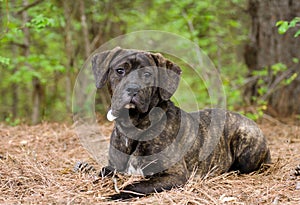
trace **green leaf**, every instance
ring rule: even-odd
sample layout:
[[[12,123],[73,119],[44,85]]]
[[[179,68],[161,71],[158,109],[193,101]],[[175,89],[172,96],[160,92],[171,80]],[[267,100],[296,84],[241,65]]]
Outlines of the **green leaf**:
[[[299,63],[299,59],[294,57],[295,58],[292,58],[293,63],[298,64]]]
[[[293,28],[296,27],[297,23],[299,23],[300,21],[300,17],[295,17],[294,19],[289,22],[287,21],[282,21],[282,20],[277,22],[276,25],[278,28],[278,32],[279,34],[283,34],[286,33],[289,28]],[[300,30],[298,30],[294,35],[294,37],[298,37],[300,34]]]
[[[289,27],[289,23],[287,21],[283,21],[279,26],[278,31],[279,34],[283,34],[286,33]]]
[[[273,75],[275,75],[279,72],[287,70],[287,66],[285,64],[281,63],[277,63],[271,66],[271,70],[273,71]]]
[[[262,79],[258,79],[257,84],[257,85],[261,85],[265,84],[265,81]]]
[[[265,69],[259,70],[257,70],[253,71],[253,75],[256,76],[262,76],[260,77],[267,76],[268,75],[268,71],[266,67]]]
[[[235,20],[229,20],[228,23],[231,27],[235,28],[239,28],[240,26],[240,22]]]
[[[290,28],[295,27],[298,22],[300,22],[300,18],[299,17],[295,17],[291,22],[290,20],[289,27]]]
[[[267,87],[262,87],[258,89],[258,93],[261,95],[265,94],[267,91]]]
[[[47,27],[54,27],[55,23],[55,20],[52,18],[45,17],[43,14],[38,14],[40,15],[35,16],[31,21],[26,23],[26,27],[27,26],[34,29],[38,32],[42,30]]]
[[[0,56],[0,64],[9,65],[10,63],[10,59],[2,56]]]
[[[295,38],[299,36],[300,34],[300,30],[298,30],[294,35]]]
[[[277,21],[276,23],[276,27],[280,26],[284,21],[282,19],[281,21]]]
[[[285,80],[284,84],[287,85],[291,84],[297,77],[299,75],[296,73],[295,72],[292,76]]]

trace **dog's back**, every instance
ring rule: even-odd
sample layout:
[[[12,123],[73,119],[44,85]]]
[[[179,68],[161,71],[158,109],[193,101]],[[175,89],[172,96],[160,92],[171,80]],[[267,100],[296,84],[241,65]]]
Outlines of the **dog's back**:
[[[230,171],[237,170],[242,173],[248,173],[259,169],[262,164],[271,162],[270,154],[265,137],[264,137],[262,132],[255,122],[237,113],[220,109],[207,109],[196,112],[189,113],[200,126],[199,136],[203,142],[199,154],[199,170],[204,175],[208,172],[212,171],[214,173],[218,174]],[[201,151],[205,149],[205,153]]]

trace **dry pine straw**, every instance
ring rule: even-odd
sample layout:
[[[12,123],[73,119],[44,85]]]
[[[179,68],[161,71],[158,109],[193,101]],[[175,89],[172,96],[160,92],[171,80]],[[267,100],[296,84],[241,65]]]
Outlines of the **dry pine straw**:
[[[139,204],[300,204],[300,190],[296,190],[296,184],[300,182],[300,178],[292,175],[293,170],[300,162],[300,129],[299,124],[291,123],[270,122],[265,120],[260,125],[269,141],[274,164],[267,170],[246,175],[238,175],[234,173],[228,173],[217,177],[202,179],[196,175],[191,177],[188,183],[183,187],[137,199],[133,199],[129,202],[117,202],[107,201],[104,197],[115,193],[112,179],[99,179],[97,183],[92,175],[73,173],[74,164],[78,161],[87,161],[99,168],[80,143],[71,126],[54,123],[45,123],[35,126],[24,125],[12,127],[0,123],[0,204],[118,204],[122,203]],[[132,181],[133,177],[119,176],[118,183],[119,187]],[[111,125],[105,124],[99,128],[108,136],[111,130]]]

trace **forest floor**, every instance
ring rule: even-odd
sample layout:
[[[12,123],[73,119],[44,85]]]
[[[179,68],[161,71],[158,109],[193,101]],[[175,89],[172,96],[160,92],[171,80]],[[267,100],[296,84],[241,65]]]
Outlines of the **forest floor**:
[[[268,139],[274,164],[264,172],[256,172],[245,175],[238,175],[234,173],[229,173],[213,178],[202,179],[194,175],[183,188],[177,188],[172,190],[125,202],[118,202],[108,201],[105,197],[115,193],[114,184],[111,179],[107,178],[96,180],[92,175],[74,173],[73,168],[77,161],[87,161],[99,168],[96,163],[81,144],[72,126],[56,123],[44,123],[34,126],[22,125],[11,127],[0,123],[0,204],[123,204],[222,204],[300,204],[300,176],[293,175],[296,166],[300,164],[300,121],[268,120],[264,119],[259,125]],[[108,136],[112,128],[111,124],[105,124],[101,126],[104,134]],[[130,177],[121,176],[118,180],[118,186],[131,181]]]

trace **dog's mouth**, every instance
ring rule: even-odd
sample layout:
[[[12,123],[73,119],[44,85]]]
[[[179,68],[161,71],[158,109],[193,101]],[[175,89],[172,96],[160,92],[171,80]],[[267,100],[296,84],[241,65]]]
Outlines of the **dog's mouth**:
[[[128,114],[136,112],[137,108],[137,106],[133,103],[131,102],[126,104],[121,109],[115,112],[114,113],[112,109],[109,110],[107,114],[107,118],[109,121],[113,121],[121,116],[126,116],[126,113],[128,116]]]
[[[132,103],[129,103],[125,105],[124,108],[129,110],[130,109],[135,109],[136,107],[136,105]]]

